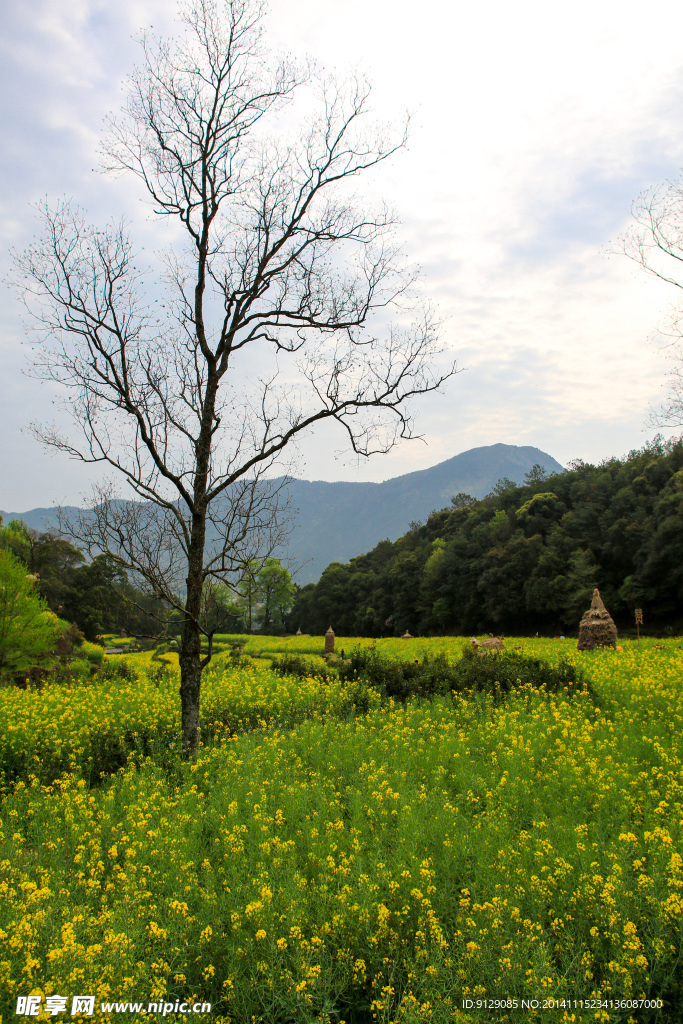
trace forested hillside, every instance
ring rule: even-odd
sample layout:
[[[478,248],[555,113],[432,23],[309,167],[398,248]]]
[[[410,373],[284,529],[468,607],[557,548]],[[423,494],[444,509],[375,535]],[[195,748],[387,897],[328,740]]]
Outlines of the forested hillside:
[[[131,585],[125,573],[110,555],[104,554],[87,563],[84,555],[65,539],[49,532],[40,533],[29,529],[22,520],[14,520],[4,526],[0,515],[0,552],[9,550],[35,579],[36,591],[50,610],[64,620],[75,624],[90,642],[101,633],[124,630],[141,634],[157,631],[161,605]]]
[[[38,533],[18,518],[5,525],[0,514],[0,554],[10,552],[34,582],[36,596],[43,600],[47,608],[62,620],[74,624],[90,642],[107,633],[126,633],[149,640],[176,636],[180,633],[182,621],[177,608],[136,588],[118,562],[109,554],[101,554],[88,563],[83,554],[63,537],[51,532]],[[215,631],[252,631],[253,627],[281,632],[283,628],[283,616],[289,608],[294,587],[288,570],[276,558],[266,558],[263,563],[253,561],[247,564],[234,592],[224,587],[206,584],[204,592],[206,622],[209,629]]]
[[[318,582],[298,590],[289,620],[290,628],[321,634],[330,624],[340,634],[374,636],[403,634],[501,632],[506,633],[575,632],[596,585],[617,623],[632,622],[635,607],[643,607],[646,625],[680,628],[683,610],[683,439],[665,442],[660,437],[643,449],[595,466],[578,461],[558,475],[529,474],[527,486],[495,488],[497,492],[479,501],[461,493],[453,498],[450,507],[440,511],[393,543],[386,541],[346,564],[330,563]]]
[[[281,478],[272,482],[275,487],[283,486],[283,503],[288,506],[292,534],[273,552],[293,569],[300,584],[317,581],[329,561],[344,561],[371,548],[383,538],[398,539],[413,520],[423,520],[435,509],[440,508],[461,490],[481,499],[501,477],[521,485],[527,471],[537,463],[548,472],[562,471],[560,464],[548,454],[535,447],[499,443],[468,450],[430,468],[405,474],[380,483],[356,481],[337,482],[291,479],[285,484]],[[36,532],[59,532],[59,516],[57,508],[39,508],[21,513],[0,511],[6,523],[19,519]],[[78,515],[82,510],[67,506],[63,512]],[[208,532],[209,545],[217,538],[210,525]],[[229,493],[224,502],[229,506]]]

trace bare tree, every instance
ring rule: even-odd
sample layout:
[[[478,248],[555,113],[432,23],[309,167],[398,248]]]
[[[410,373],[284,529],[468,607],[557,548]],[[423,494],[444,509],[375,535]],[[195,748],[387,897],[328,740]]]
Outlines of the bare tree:
[[[679,290],[683,290],[683,179],[651,188],[640,195],[631,208],[634,222],[620,239],[615,251],[630,258],[648,273]],[[649,424],[656,426],[683,426],[683,302],[680,297],[672,302],[667,320],[660,329],[659,338],[665,354],[670,359],[671,367],[667,374],[667,394],[659,408],[652,411]]]
[[[70,202],[41,206],[45,234],[16,259],[16,273],[27,305],[43,334],[37,373],[65,388],[79,441],[53,427],[35,427],[43,443],[84,461],[109,465],[128,483],[137,500],[123,502],[111,483],[95,491],[92,511],[73,526],[89,546],[112,552],[159,596],[183,610],[180,652],[183,744],[186,757],[198,751],[201,672],[211,655],[211,636],[202,619],[202,594],[211,580],[235,583],[251,559],[269,554],[282,529],[282,500],[271,474],[286,450],[316,424],[332,419],[344,429],[352,451],[363,456],[385,451],[412,433],[409,400],[438,388],[456,369],[433,370],[439,327],[411,293],[415,275],[404,267],[392,234],[393,219],[384,207],[371,213],[355,199],[351,186],[403,146],[405,139],[366,125],[369,88],[359,79],[339,84],[269,57],[261,42],[261,5],[254,0],[193,0],[183,9],[184,35],[175,43],[143,36],[144,64],[130,78],[127,105],[120,118],[110,118],[104,152],[108,170],[133,172],[145,187],[157,218],[176,221],[184,240],[163,253],[162,291],[152,289],[123,221],[96,230]],[[314,113],[297,121],[295,137],[288,139],[289,101],[303,89],[315,95]],[[209,654],[202,658],[201,635],[209,637]]]

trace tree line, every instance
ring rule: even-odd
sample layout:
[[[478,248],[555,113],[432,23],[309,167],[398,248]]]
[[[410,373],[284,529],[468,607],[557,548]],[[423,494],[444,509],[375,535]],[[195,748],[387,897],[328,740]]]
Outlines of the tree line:
[[[50,531],[40,532],[29,529],[21,519],[3,525],[0,517],[0,554],[23,568],[23,572],[7,569],[18,580],[30,578],[32,592],[43,601],[43,606],[65,622],[74,624],[87,640],[94,642],[103,634],[127,634],[151,639],[177,637],[182,630],[182,614],[169,603],[160,598],[154,598],[131,583],[127,573],[112,555],[103,553],[88,561],[80,550],[64,538]],[[294,588],[288,569],[276,557],[248,563],[234,592],[226,586],[205,584],[203,597],[205,618],[211,630],[227,632],[251,632],[255,629],[278,631],[284,630],[284,618],[290,607]],[[10,585],[5,582],[0,587],[4,595]]]
[[[643,607],[647,623],[657,628],[680,626],[683,603],[683,438],[665,442],[661,437],[621,459],[615,457],[596,465],[575,460],[565,472],[547,477],[541,467],[534,467],[521,487],[505,479],[482,501],[462,493],[453,497],[450,507],[433,513],[425,524],[413,523],[407,533],[394,543],[387,540],[347,564],[331,563],[317,582],[298,589],[288,621],[290,627],[319,635],[331,624],[339,634],[366,636],[400,635],[406,630],[414,634],[472,634],[491,631],[510,634],[575,633],[595,587],[599,588],[609,610],[619,625],[632,624],[635,607]]]

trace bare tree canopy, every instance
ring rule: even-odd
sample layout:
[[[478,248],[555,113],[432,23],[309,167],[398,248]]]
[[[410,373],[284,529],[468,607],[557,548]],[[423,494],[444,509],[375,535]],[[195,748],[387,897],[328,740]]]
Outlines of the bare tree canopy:
[[[617,251],[626,255],[648,273],[679,290],[683,290],[683,179],[654,187],[641,194],[632,207],[634,222],[619,242]],[[667,374],[667,394],[660,407],[651,414],[651,424],[659,426],[683,426],[683,297],[675,291],[668,318],[659,331],[665,354],[669,358],[671,367]]]
[[[434,370],[439,325],[413,294],[415,275],[402,261],[387,208],[371,209],[354,195],[357,178],[372,171],[405,143],[405,137],[367,123],[369,86],[359,79],[339,83],[268,55],[261,38],[262,5],[252,0],[194,0],[183,8],[184,33],[176,42],[142,36],[144,63],[129,79],[127,104],[120,117],[108,119],[103,154],[108,171],[133,173],[144,185],[156,218],[175,221],[174,244],[163,252],[153,288],[124,220],[97,229],[73,203],[41,204],[44,234],[15,260],[17,282],[42,337],[35,366],[39,375],[66,390],[74,433],[36,425],[42,442],[82,461],[103,464],[128,483],[135,501],[123,501],[113,482],[95,490],[91,514],[72,526],[92,549],[108,549],[160,596],[181,608],[184,620],[180,652],[184,748],[190,755],[198,750],[200,674],[211,655],[211,636],[202,619],[202,594],[212,580],[235,585],[245,564],[270,553],[284,526],[279,487],[268,483],[288,448],[318,423],[331,419],[344,428],[350,449],[362,456],[388,451],[399,439],[412,436],[409,400],[439,388],[456,369]],[[305,94],[307,110],[291,132],[293,97]],[[201,657],[201,634],[209,638],[209,654]]]

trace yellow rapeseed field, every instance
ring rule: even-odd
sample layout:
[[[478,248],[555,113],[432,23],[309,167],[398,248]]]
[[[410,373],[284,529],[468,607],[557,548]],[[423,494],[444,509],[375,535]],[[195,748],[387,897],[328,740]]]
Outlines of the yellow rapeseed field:
[[[18,997],[37,996],[92,994],[100,1017],[103,1003],[211,1003],[211,1019],[228,1023],[315,1021],[337,1024],[502,1021],[678,1021],[683,1000],[682,933],[683,895],[683,652],[679,641],[624,643],[624,651],[575,652],[575,641],[508,640],[533,656],[574,659],[592,680],[593,693],[549,695],[523,686],[503,700],[457,696],[399,705],[374,699],[367,714],[356,714],[349,689],[337,680],[280,678],[271,671],[266,654],[288,650],[319,655],[323,638],[258,638],[260,658],[234,669],[222,654],[205,674],[202,710],[204,745],[195,765],[178,758],[178,670],[147,655],[127,655],[128,679],[113,670],[122,660],[106,659],[110,677],[82,686],[0,691],[3,731],[0,761],[4,775],[0,846],[0,997],[3,1020],[14,1019]],[[387,656],[419,658],[429,650],[460,657],[463,638],[378,642]],[[146,1013],[105,1009],[105,1016],[143,1021]],[[352,650],[353,637],[336,644]]]

